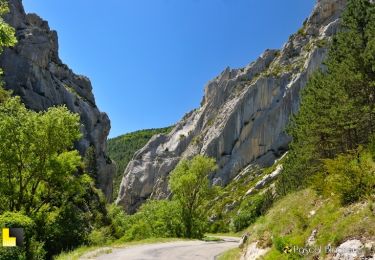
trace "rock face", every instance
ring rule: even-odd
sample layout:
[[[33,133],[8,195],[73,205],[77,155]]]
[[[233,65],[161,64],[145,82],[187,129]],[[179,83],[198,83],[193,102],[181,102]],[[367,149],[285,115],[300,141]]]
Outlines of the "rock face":
[[[262,166],[268,166],[278,157],[287,150],[290,139],[284,132],[290,116],[298,110],[300,98],[300,91],[306,84],[309,77],[317,68],[321,67],[327,53],[326,45],[331,36],[335,34],[338,28],[340,15],[345,7],[346,0],[319,0],[312,14],[299,32],[291,36],[281,50],[266,50],[256,61],[241,69],[226,69],[216,78],[209,82],[205,89],[205,95],[199,108],[187,114],[175,127],[170,134],[154,136],[146,146],[135,154],[133,159],[126,168],[118,197],[116,202],[125,208],[127,212],[132,213],[148,198],[160,199],[169,196],[167,176],[182,158],[189,158],[197,154],[203,154],[216,158],[220,169],[212,176],[212,182],[218,184],[226,184],[238,175],[241,170],[249,164],[255,162]]]
[[[28,108],[38,111],[45,110],[51,106],[66,105],[71,111],[79,114],[83,125],[82,130],[84,138],[75,145],[83,156],[90,146],[95,151],[98,187],[103,190],[108,200],[111,200],[114,166],[106,154],[106,142],[110,127],[110,122],[108,117],[105,113],[101,113],[96,106],[91,84],[88,78],[74,74],[59,58],[57,33],[49,28],[48,23],[34,14],[25,14],[21,0],[9,0],[10,13],[5,18],[16,30],[18,43],[14,48],[6,49],[0,59],[0,66],[4,69],[5,88],[13,90],[14,94],[19,95]]]

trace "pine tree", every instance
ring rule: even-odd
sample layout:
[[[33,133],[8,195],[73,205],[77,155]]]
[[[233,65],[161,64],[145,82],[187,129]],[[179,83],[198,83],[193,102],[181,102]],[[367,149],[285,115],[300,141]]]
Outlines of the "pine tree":
[[[343,16],[341,32],[333,39],[326,63],[326,70],[317,72],[312,76],[302,94],[300,111],[291,121],[288,132],[293,138],[284,173],[281,177],[278,186],[280,193],[284,194],[307,183],[309,176],[322,170],[322,160],[335,158],[339,154],[356,149],[360,145],[366,145],[375,130],[375,9],[375,5],[366,0],[350,0]]]

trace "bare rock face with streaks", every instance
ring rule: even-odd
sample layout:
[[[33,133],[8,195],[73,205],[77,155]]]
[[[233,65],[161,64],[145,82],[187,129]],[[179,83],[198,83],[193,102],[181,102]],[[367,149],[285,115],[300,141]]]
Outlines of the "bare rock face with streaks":
[[[91,84],[88,78],[74,74],[60,59],[58,53],[58,40],[57,33],[49,28],[49,24],[35,14],[26,14],[20,0],[9,0],[10,13],[5,18],[16,30],[18,43],[14,48],[6,49],[0,59],[0,65],[4,71],[5,88],[13,90],[14,94],[19,95],[27,107],[36,111],[41,111],[57,105],[66,105],[71,111],[79,114],[83,125],[82,130],[84,137],[75,145],[81,154],[85,155],[90,146],[93,149],[96,163],[98,187],[104,192],[108,200],[111,200],[114,166],[106,154],[106,142],[110,127],[109,117],[104,113],[100,112],[95,103]]]
[[[225,185],[238,175],[242,169],[251,163],[255,163],[261,166],[269,166],[283,153],[287,150],[290,139],[284,132],[291,115],[297,111],[299,107],[301,89],[306,85],[309,77],[316,69],[321,68],[327,53],[327,43],[339,28],[339,18],[346,4],[346,0],[319,0],[316,5],[311,16],[307,19],[299,32],[291,36],[281,50],[266,50],[256,61],[241,69],[226,69],[216,78],[209,82],[205,88],[205,94],[199,108],[187,114],[175,127],[170,134],[154,136],[147,145],[135,154],[133,159],[126,168],[116,203],[123,206],[127,212],[132,213],[148,198],[161,199],[169,196],[168,185],[168,176],[181,159],[188,158],[198,154],[203,154],[216,158],[219,168],[211,177],[213,183]]]

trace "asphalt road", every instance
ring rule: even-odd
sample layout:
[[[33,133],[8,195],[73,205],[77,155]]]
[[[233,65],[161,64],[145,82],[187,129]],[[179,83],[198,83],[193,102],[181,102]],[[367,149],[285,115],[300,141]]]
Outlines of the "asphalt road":
[[[228,250],[238,246],[239,238],[222,238],[224,241],[215,242],[193,241],[181,241],[162,243],[143,245],[135,246],[124,248],[113,249],[111,253],[98,256],[93,259],[106,260],[178,260],[209,260],[216,259],[217,256]]]

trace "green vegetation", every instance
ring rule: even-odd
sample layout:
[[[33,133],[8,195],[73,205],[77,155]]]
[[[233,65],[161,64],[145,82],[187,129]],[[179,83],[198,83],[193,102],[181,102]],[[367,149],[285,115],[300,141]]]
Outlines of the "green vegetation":
[[[218,260],[227,260],[240,259],[241,255],[241,249],[239,248],[236,248],[232,249],[224,253],[218,257]]]
[[[47,111],[37,112],[26,109],[18,97],[10,97],[0,105],[0,217],[7,220],[9,225],[20,219],[28,219],[33,228],[26,228],[26,241],[25,252],[21,252],[28,259],[48,258],[65,249],[73,248],[87,241],[90,231],[93,227],[102,225],[107,222],[106,217],[105,203],[101,193],[97,190],[91,177],[85,173],[85,168],[82,159],[77,151],[73,149],[73,143],[81,137],[79,116],[71,113],[64,107],[51,108]],[[1,252],[8,254],[7,250]]]
[[[266,213],[270,206],[272,205],[274,198],[271,192],[267,191],[266,193],[262,194],[256,194],[256,195],[244,200],[241,204],[239,209],[236,215],[232,218],[233,224],[233,228],[235,232],[238,232],[249,226],[251,224],[255,222],[257,218]]]
[[[209,176],[217,167],[214,159],[199,155],[189,160],[182,160],[170,175],[169,186],[172,193],[170,200],[149,200],[133,215],[127,215],[121,208],[114,205],[107,205],[100,191],[96,189],[93,179],[97,177],[95,148],[90,146],[83,159],[72,145],[81,138],[79,117],[63,107],[57,107],[41,112],[30,111],[22,104],[19,97],[11,97],[10,93],[0,88],[0,226],[25,228],[25,248],[0,249],[0,259],[47,259],[63,251],[78,250],[63,254],[57,259],[74,259],[99,246],[108,245],[100,253],[111,252],[113,246],[131,241],[158,241],[162,238],[204,238],[205,232],[239,232],[245,229],[250,233],[249,243],[256,242],[259,248],[270,248],[264,259],[300,259],[300,255],[283,253],[286,246],[304,246],[312,233],[316,232],[315,241],[317,245],[338,245],[350,237],[375,238],[375,231],[369,227],[375,226],[374,204],[375,168],[375,7],[366,0],[350,0],[343,19],[343,30],[333,39],[325,69],[317,72],[312,76],[303,92],[300,110],[294,117],[287,131],[293,138],[288,155],[269,169],[249,168],[224,189],[210,186]],[[116,196],[123,172],[135,152],[144,146],[154,134],[169,134],[170,128],[143,130],[109,140],[109,155],[117,162],[118,168],[114,183]],[[248,191],[265,176],[273,172],[279,164],[283,164],[284,170],[274,185],[268,185],[259,190]],[[0,50],[15,43],[14,30],[0,20]],[[303,65],[302,59],[291,65],[282,67],[273,64],[266,73],[271,76],[278,77]],[[239,258],[240,249],[235,249],[223,255],[221,259]],[[0,1],[0,14],[6,12],[5,1]],[[202,135],[192,141],[197,144],[201,141]],[[326,42],[316,41],[317,46],[324,46]],[[217,239],[206,236],[205,240],[212,241]],[[187,137],[180,135],[181,140]]]
[[[4,21],[2,17],[9,12],[8,1],[4,0],[0,0],[0,49],[0,53],[2,53],[4,49],[4,48],[14,46],[17,42],[17,40],[15,36],[15,29],[13,28]]]
[[[327,71],[318,71],[310,80],[302,96],[302,102],[300,110],[291,123],[289,130],[293,140],[283,176],[278,184],[278,193],[284,194],[309,184],[309,180],[316,174],[325,172],[324,163],[326,159],[334,159],[341,154],[345,154],[357,150],[359,145],[367,146],[375,128],[373,120],[375,114],[374,103],[375,89],[375,69],[373,65],[375,31],[374,27],[375,7],[365,0],[359,1],[350,1],[343,18],[343,30],[334,38],[327,62]]]
[[[96,189],[93,180],[86,172],[86,167],[78,151],[73,149],[73,144],[81,138],[79,116],[68,111],[66,107],[53,107],[46,111],[36,112],[27,109],[19,97],[12,97],[11,93],[0,87],[0,227],[13,227],[24,228],[25,234],[24,247],[18,248],[0,248],[0,259],[49,259],[54,255],[64,250],[72,249],[88,241],[91,231],[98,226],[109,225],[103,196],[100,191]],[[0,18],[0,51],[16,43],[15,31]],[[0,1],[0,14],[4,15],[8,10],[6,1]]]
[[[110,221],[110,225],[105,225],[97,226],[88,236],[86,244],[88,245],[70,253],[60,255],[66,257],[68,256],[75,257],[89,251],[95,250],[99,246],[112,246],[115,244],[127,244],[133,241],[143,241],[149,239],[157,240],[175,238],[198,238],[202,239],[208,227],[208,214],[207,207],[210,201],[217,193],[217,188],[213,187],[209,184],[208,176],[216,167],[215,160],[202,156],[197,156],[190,160],[181,161],[174,171],[171,173],[170,182],[171,189],[174,194],[171,200],[149,200],[141,206],[139,210],[133,215],[127,215],[120,207],[113,205],[108,206],[108,217]],[[207,239],[214,239],[209,237]]]
[[[117,170],[114,178],[113,193],[113,198],[116,198],[119,191],[119,189],[125,168],[132,158],[137,151],[147,144],[147,143],[154,135],[159,134],[168,134],[172,130],[173,126],[164,128],[154,129],[142,130],[127,134],[108,140],[108,154],[110,158],[116,162],[117,166]]]
[[[183,237],[183,232],[182,234],[183,226],[181,220],[181,211],[179,205],[174,201],[166,201],[168,200],[156,201],[151,200],[144,204],[143,204],[136,214],[132,215],[124,215],[123,222],[123,235],[119,241],[129,241],[140,240],[150,238],[160,238]]]
[[[194,238],[202,238],[206,229],[208,214],[207,216],[206,206],[209,201],[209,198],[214,198],[216,189],[210,186],[208,175],[216,170],[216,164],[214,160],[203,156],[198,155],[190,161],[186,160],[182,160],[171,174],[170,181],[170,187],[173,194],[173,200],[176,200],[181,210],[181,216],[184,229],[183,237]]]
[[[206,211],[208,203],[215,195],[217,189],[210,186],[208,176],[216,167],[214,160],[203,156],[198,156],[190,160],[183,160],[171,174],[169,183],[173,194],[172,200],[160,200],[162,201],[150,200],[142,205],[138,212],[133,215],[126,215],[119,207],[111,206],[109,212],[115,232],[116,237],[124,242],[152,238],[170,238],[174,237],[195,238],[203,238],[204,234],[207,230],[207,222],[208,216]]]
[[[259,248],[272,248],[263,259],[299,259],[303,256],[296,254],[285,254],[284,250],[285,246],[296,246],[303,247],[315,229],[316,235],[316,245],[324,247],[328,245],[337,246],[348,238],[357,237],[374,239],[375,232],[367,227],[375,226],[374,203],[375,193],[375,131],[375,66],[375,7],[366,0],[352,1],[348,3],[347,9],[343,17],[343,28],[332,41],[325,69],[317,72],[312,76],[302,94],[302,99],[299,113],[293,119],[287,131],[293,138],[288,155],[283,163],[284,171],[277,181],[275,190],[277,197],[268,203],[265,211],[260,212],[259,207],[263,205],[260,195],[252,195],[248,205],[244,207],[244,200],[238,200],[239,206],[235,207],[236,215],[231,216],[236,231],[249,224],[254,223],[248,229],[251,235],[249,243],[256,242]],[[326,42],[318,41],[317,46],[325,45]],[[319,258],[319,255],[310,255],[311,259]],[[252,181],[243,183],[248,186]],[[322,257],[326,253],[322,249]]]
[[[336,198],[326,198],[319,196],[313,189],[305,189],[288,195],[276,202],[266,215],[259,218],[254,225],[247,229],[250,234],[249,243],[256,242],[259,248],[266,248],[270,247],[271,249],[264,258],[265,259],[301,259],[301,255],[296,254],[293,258],[293,254],[285,254],[283,251],[286,246],[292,247],[295,246],[304,247],[307,240],[315,229],[317,230],[316,237],[316,245],[324,247],[330,244],[335,247],[344,241],[347,237],[366,237],[370,238],[375,236],[375,231],[369,227],[375,226],[375,217],[372,206],[374,202],[356,203],[344,208]],[[314,255],[310,255],[311,259],[315,259]],[[322,249],[322,256],[326,253]]]

